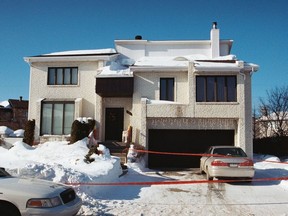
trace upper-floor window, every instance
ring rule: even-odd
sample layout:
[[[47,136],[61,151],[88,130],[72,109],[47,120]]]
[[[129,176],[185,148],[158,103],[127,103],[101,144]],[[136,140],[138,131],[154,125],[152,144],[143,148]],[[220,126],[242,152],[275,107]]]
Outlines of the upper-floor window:
[[[174,101],[174,78],[160,78],[160,100],[163,100]]]
[[[43,102],[41,112],[41,130],[40,134],[42,135],[46,134],[55,135],[67,135],[71,133],[71,128],[74,118],[74,109],[75,107],[74,102],[67,102],[69,101],[61,102],[59,101],[55,102],[51,101],[53,102]]]
[[[237,98],[236,83],[237,85],[236,76],[197,76],[196,79],[196,101],[199,102],[236,102]]]
[[[51,67],[49,68],[48,69],[48,85],[77,85],[78,83],[78,68],[76,67]]]

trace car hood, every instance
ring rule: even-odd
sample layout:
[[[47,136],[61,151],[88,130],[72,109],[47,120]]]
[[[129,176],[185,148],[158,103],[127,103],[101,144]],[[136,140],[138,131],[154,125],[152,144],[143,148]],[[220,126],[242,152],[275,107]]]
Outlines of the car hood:
[[[36,198],[39,197],[51,197],[55,196],[69,187],[62,184],[54,183],[54,182],[37,179],[31,178],[6,177],[1,177],[0,180],[0,194],[20,194],[25,194],[28,196]]]

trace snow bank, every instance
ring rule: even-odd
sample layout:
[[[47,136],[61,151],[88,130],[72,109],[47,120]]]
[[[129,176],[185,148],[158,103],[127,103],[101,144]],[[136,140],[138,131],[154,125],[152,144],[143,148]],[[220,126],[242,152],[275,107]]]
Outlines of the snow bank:
[[[4,135],[8,136],[14,132],[13,130],[6,126],[0,126],[0,135]]]
[[[24,135],[24,131],[25,133],[24,129],[19,129],[17,130],[16,130],[9,134],[9,137],[23,137]]]
[[[0,161],[1,167],[5,167],[11,174],[28,177],[32,177],[49,180],[56,182],[66,183],[99,182],[112,182],[118,179],[122,172],[119,158],[111,156],[108,149],[102,145],[99,150],[103,151],[103,155],[99,155],[93,154],[92,157],[96,160],[88,165],[84,160],[84,159],[89,150],[87,146],[87,138],[70,145],[66,141],[60,142],[47,142],[34,147],[32,147],[20,141],[16,142],[12,148],[8,150],[9,149],[0,148]],[[77,190],[80,193],[85,193],[88,195],[94,195],[100,189],[96,187],[78,187]]]
[[[272,155],[262,155],[254,154],[254,159],[256,162],[259,161],[267,161],[274,162],[278,162],[282,161],[277,157]]]

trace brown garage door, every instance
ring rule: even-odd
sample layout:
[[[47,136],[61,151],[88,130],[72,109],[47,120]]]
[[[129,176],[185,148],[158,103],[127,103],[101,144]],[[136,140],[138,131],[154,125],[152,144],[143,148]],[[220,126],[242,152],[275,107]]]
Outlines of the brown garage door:
[[[148,147],[150,151],[170,152],[185,153],[204,153],[207,148],[212,145],[234,145],[234,130],[180,130],[150,129],[149,132]],[[200,163],[200,156],[180,156],[170,155],[152,154],[148,154],[148,168],[194,168],[199,167]]]

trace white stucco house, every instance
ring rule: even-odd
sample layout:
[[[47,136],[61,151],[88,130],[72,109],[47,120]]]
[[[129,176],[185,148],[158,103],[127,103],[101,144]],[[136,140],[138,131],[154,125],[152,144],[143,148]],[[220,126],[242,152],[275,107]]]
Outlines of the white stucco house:
[[[25,61],[30,64],[30,82],[29,119],[36,119],[36,138],[40,140],[45,137],[50,139],[68,136],[71,130],[72,121],[79,117],[91,117],[96,120],[99,133],[99,140],[104,141],[111,140],[122,141],[122,131],[132,125],[132,142],[142,145],[149,151],[164,152],[201,153],[210,145],[233,145],[242,147],[251,157],[253,152],[252,138],[251,78],[253,73],[259,69],[258,65],[242,61],[230,53],[233,40],[220,40],[220,32],[215,22],[210,33],[210,40],[164,41],[154,41],[144,40],[139,36],[132,40],[115,40],[115,49],[76,51],[62,52],[30,57],[25,57]],[[161,167],[199,167],[199,157],[154,154],[150,153],[147,157],[147,166],[152,168]]]

